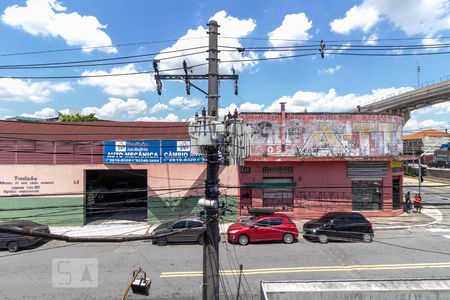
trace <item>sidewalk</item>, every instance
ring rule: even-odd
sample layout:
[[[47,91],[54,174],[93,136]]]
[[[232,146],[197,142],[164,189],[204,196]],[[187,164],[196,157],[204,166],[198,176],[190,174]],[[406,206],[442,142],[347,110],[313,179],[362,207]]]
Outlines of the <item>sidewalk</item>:
[[[107,221],[103,223],[89,224],[84,226],[70,227],[49,227],[52,233],[76,237],[98,237],[132,235],[144,235],[152,232],[158,225],[150,225],[144,222],[123,221],[117,220],[115,221]],[[373,225],[374,230],[395,230],[406,229],[429,226],[438,223],[442,220],[442,214],[438,209],[432,208],[423,208],[421,214],[413,213],[409,214],[405,213],[397,217],[387,217],[367,218]],[[220,234],[226,234],[227,230],[231,223],[220,223]],[[305,221],[295,221],[300,231]]]

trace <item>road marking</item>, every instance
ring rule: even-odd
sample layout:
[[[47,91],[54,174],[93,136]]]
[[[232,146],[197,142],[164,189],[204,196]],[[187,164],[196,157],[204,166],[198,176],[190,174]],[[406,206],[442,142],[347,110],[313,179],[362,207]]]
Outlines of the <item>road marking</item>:
[[[245,275],[274,274],[279,273],[298,273],[321,272],[345,272],[371,270],[390,270],[413,269],[442,268],[450,268],[450,262],[443,263],[427,263],[405,264],[395,264],[373,265],[362,265],[340,266],[325,266],[303,267],[270,268],[262,269],[248,269],[243,271],[244,276]],[[203,276],[203,271],[188,271],[186,272],[160,272],[160,278],[181,277],[199,277]],[[224,270],[219,273],[225,276],[233,276],[240,272],[237,270]]]
[[[448,238],[450,239],[450,235],[443,235],[443,237]]]
[[[429,228],[428,231],[433,232],[450,232],[450,229],[446,228]]]

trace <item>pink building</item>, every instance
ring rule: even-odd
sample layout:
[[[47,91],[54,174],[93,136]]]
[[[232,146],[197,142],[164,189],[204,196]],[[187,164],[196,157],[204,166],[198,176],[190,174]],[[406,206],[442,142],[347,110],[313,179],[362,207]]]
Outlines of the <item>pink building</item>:
[[[367,216],[394,216],[402,213],[402,155],[402,135],[403,119],[397,116],[372,114],[328,113],[286,113],[282,104],[282,113],[241,113],[240,116],[250,123],[253,129],[251,156],[240,169],[239,175],[240,189],[239,205],[240,213],[245,215],[249,207],[269,207],[292,215],[297,218],[307,218],[316,217],[330,211],[358,211]]]

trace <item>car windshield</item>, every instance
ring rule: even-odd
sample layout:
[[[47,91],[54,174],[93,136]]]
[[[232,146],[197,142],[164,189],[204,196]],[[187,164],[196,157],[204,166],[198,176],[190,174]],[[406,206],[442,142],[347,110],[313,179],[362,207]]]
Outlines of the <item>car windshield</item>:
[[[246,226],[248,226],[258,219],[256,216],[244,216],[239,218],[238,223],[242,224]]]

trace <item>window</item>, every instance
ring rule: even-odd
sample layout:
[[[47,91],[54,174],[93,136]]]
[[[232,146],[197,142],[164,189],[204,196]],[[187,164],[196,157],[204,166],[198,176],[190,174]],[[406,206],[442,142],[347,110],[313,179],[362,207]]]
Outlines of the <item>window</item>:
[[[364,224],[366,223],[365,219],[361,216],[356,215],[346,216],[346,223],[349,224],[356,224],[356,225],[360,224]]]
[[[262,173],[293,173],[293,167],[263,167]]]
[[[340,216],[340,217],[335,218],[333,221],[334,224],[340,226],[340,225],[344,225],[345,223],[345,218],[344,216]]]
[[[261,227],[270,227],[271,225],[271,220],[267,219],[264,219],[259,221],[254,225]]]
[[[181,229],[186,227],[186,225],[187,221],[185,220],[181,220],[183,221],[179,221],[175,223],[172,225],[172,229]]]
[[[251,173],[251,167],[245,166],[241,166],[240,169],[240,173]]]
[[[381,181],[352,181],[352,210],[382,210],[382,186]]]
[[[204,224],[200,221],[194,220],[189,220],[188,222],[188,226],[189,228],[202,227],[203,225]]]
[[[288,185],[294,183],[292,177],[288,178],[263,178],[263,184],[267,184],[269,186],[273,183],[274,187],[264,188],[263,193],[263,207],[275,207],[284,208],[284,210],[288,209],[293,207],[294,201],[294,188],[275,187],[277,185],[283,186],[283,184]]]
[[[278,226],[282,224],[283,224],[283,220],[281,219],[270,219],[270,222],[272,226]]]

